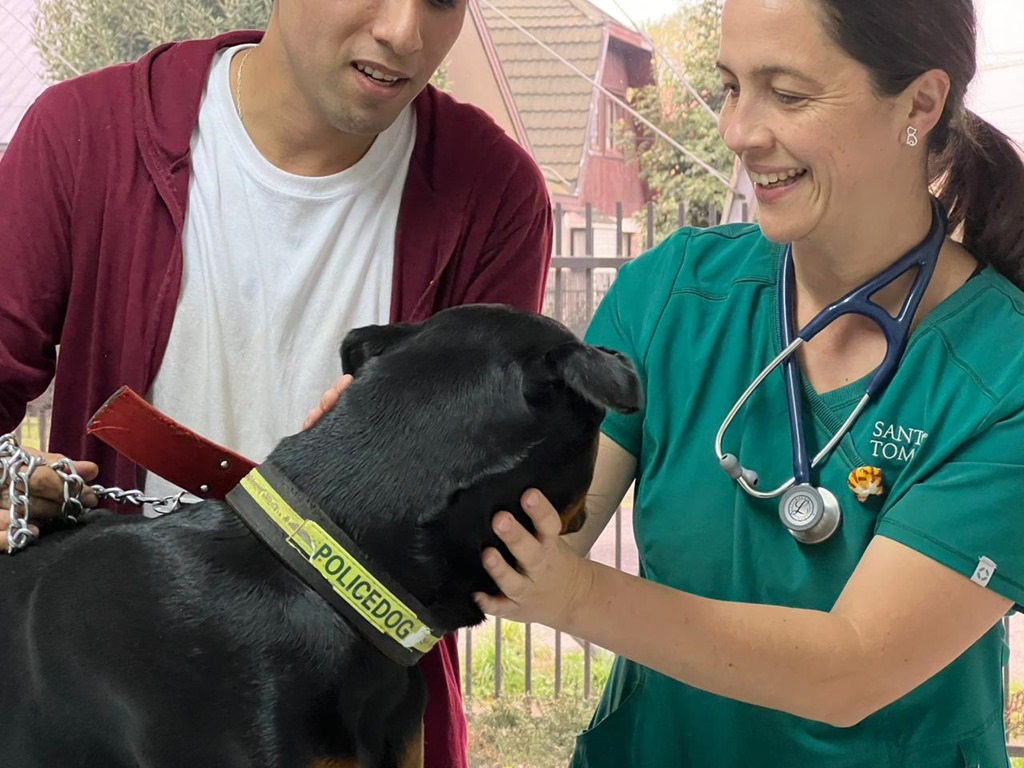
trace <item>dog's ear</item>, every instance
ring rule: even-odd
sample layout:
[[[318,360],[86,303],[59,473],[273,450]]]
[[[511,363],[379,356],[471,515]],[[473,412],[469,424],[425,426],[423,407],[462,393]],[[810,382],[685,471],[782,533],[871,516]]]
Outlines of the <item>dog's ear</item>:
[[[415,325],[407,323],[397,323],[386,325],[374,325],[357,328],[347,332],[340,349],[343,374],[354,374],[369,360],[383,353],[389,348],[415,333],[417,329]]]
[[[613,350],[580,342],[569,342],[547,352],[542,358],[527,366],[525,373],[525,391],[528,402],[544,397],[544,393],[551,385],[562,384],[592,404],[624,413],[634,413],[644,404],[640,381],[632,362],[625,355]]]

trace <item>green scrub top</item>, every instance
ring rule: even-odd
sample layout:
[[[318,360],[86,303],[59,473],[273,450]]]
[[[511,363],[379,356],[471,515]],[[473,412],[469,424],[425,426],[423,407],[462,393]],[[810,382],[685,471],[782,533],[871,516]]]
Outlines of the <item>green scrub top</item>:
[[[825,544],[805,545],[793,538],[778,517],[778,499],[760,500],[748,496],[718,467],[713,440],[722,420],[748,385],[780,351],[776,276],[783,248],[764,239],[755,225],[732,225],[704,230],[682,230],[624,268],[597,311],[586,340],[622,351],[636,363],[646,392],[646,408],[633,416],[609,415],[602,429],[639,460],[633,522],[643,575],[656,582],[714,599],[830,610],[874,534],[890,537],[971,578],[986,557],[995,566],[985,587],[1024,605],[1024,293],[987,267],[922,320],[913,335],[895,377],[813,475],[814,482],[834,492],[844,512],[840,529]],[[589,729],[578,737],[573,765],[579,768],[678,768],[682,766],[820,768],[1006,766],[1001,672],[1008,653],[1000,623],[939,675],[854,727],[839,728],[706,693],[619,658]],[[760,474],[762,489],[773,489],[793,475],[790,432],[781,369],[769,375],[724,435],[723,449]],[[820,395],[804,382],[804,425],[812,457],[838,429],[863,394],[868,378]],[[861,466],[880,469],[884,491],[861,502],[848,486],[848,474]],[[891,589],[900,589],[900,573],[891,574]]]

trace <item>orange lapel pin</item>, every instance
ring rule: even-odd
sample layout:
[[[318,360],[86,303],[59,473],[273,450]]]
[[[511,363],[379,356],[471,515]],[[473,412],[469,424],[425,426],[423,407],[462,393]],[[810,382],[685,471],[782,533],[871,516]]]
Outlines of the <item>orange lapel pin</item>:
[[[862,466],[851,471],[848,477],[848,484],[850,489],[857,497],[859,501],[863,503],[872,495],[882,495],[885,491],[882,480],[882,472],[878,467]]]

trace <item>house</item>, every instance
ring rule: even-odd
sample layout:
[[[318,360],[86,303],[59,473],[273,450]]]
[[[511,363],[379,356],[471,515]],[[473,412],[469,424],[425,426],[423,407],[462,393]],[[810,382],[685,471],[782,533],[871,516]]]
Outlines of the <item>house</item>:
[[[5,0],[0,6],[0,82],[0,156],[1,158],[25,112],[45,87],[42,62],[33,40],[32,23],[36,7],[36,0]]]
[[[652,84],[652,49],[642,36],[584,0],[469,0],[466,24],[445,65],[450,90],[456,98],[482,107],[535,158],[547,181],[552,200],[563,212],[560,230],[556,235],[556,256],[636,256],[640,246],[634,214],[650,199],[635,164],[628,161],[613,130],[620,119],[632,123],[619,104],[586,79],[592,78],[610,93],[625,101],[627,89]],[[625,236],[617,249],[616,204],[621,203]],[[592,249],[586,244],[586,205],[592,205],[593,235]]]

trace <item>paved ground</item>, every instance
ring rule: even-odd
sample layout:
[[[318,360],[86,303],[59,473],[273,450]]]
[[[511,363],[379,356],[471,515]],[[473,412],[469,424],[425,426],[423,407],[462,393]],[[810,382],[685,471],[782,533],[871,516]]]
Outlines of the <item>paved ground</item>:
[[[619,524],[614,517],[605,529],[593,548],[591,554],[592,559],[605,564],[615,566],[616,538],[617,528],[621,528],[621,569],[632,574],[638,573],[638,557],[632,527],[632,490],[627,495],[619,512]]]
[[[1011,620],[1010,639],[1011,654],[1010,675],[1012,681],[1024,686],[1024,616],[1016,615]]]

